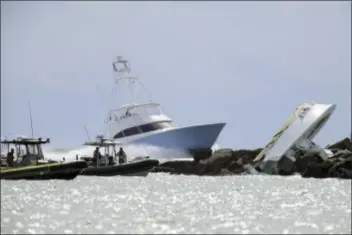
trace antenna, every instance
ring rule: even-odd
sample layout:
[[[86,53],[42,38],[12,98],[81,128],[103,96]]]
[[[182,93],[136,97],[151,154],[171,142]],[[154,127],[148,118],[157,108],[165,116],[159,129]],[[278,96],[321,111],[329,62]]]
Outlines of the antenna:
[[[32,119],[31,106],[30,99],[29,102],[29,113],[30,117],[31,131],[32,138],[34,138],[34,134],[33,125]]]
[[[149,91],[138,81],[138,77],[136,76],[131,76],[131,63],[130,61],[125,59],[121,56],[117,56],[117,61],[112,63],[115,76],[115,83],[117,84],[122,80],[126,80],[130,83],[128,84],[132,99],[132,103],[136,103],[135,96],[135,92],[133,88],[133,86],[137,83],[144,89],[146,90],[150,100],[151,102],[151,95]]]
[[[85,125],[84,127],[85,131],[87,135],[89,141],[91,141],[88,131]]]

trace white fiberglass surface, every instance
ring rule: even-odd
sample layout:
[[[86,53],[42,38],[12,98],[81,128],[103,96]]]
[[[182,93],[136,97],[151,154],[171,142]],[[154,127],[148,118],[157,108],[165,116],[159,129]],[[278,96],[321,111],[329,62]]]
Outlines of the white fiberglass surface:
[[[287,123],[288,127],[282,128],[284,131],[279,135],[275,135],[276,139],[272,146],[267,149],[266,156],[266,160],[270,159],[272,160],[280,158],[294,143],[294,142],[299,140],[300,136],[301,138],[303,134],[309,135],[309,130],[313,130],[314,125],[318,124],[319,120],[323,119],[326,115],[329,116],[335,109],[336,105],[330,105],[316,104],[302,117],[298,116],[294,117],[291,121]],[[310,135],[309,138],[311,141],[317,133],[315,131],[314,135]],[[319,132],[323,126],[319,126]]]

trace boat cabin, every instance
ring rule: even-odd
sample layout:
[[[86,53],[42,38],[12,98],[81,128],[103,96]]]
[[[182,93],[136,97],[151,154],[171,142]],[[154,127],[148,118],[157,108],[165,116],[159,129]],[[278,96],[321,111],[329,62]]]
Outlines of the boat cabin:
[[[103,153],[100,159],[96,159],[96,165],[99,166],[103,166],[114,165],[118,162],[117,159],[117,155],[116,146],[121,144],[102,137],[98,136],[96,141],[89,141],[84,143],[84,145],[89,146],[97,147],[101,154],[100,149],[103,149]],[[93,162],[93,157],[89,158],[90,157],[81,157],[81,159],[91,163],[95,165]]]
[[[169,117],[165,115],[159,104],[155,103],[146,103],[144,104],[137,104],[125,105],[117,109],[110,110],[108,121],[110,125],[110,130],[113,132],[111,137],[115,139],[121,138],[163,129],[172,128],[177,127]]]
[[[44,159],[42,148],[42,144],[50,143],[50,139],[42,140],[42,138],[19,138],[11,140],[2,140],[1,143],[7,146],[7,155],[13,150],[13,155],[12,162],[10,159],[10,167],[24,166],[35,165],[39,165],[39,161]]]

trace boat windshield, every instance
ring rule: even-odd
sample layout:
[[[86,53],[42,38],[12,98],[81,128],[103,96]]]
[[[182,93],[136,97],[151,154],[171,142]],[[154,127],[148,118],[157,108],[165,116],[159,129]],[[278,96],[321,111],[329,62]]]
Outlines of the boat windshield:
[[[130,136],[134,135],[148,132],[163,129],[169,128],[173,128],[177,127],[175,125],[172,121],[157,121],[159,122],[154,122],[141,125],[125,129],[121,131],[114,136],[115,139],[118,138]]]
[[[26,147],[23,145],[17,145],[16,148],[17,155],[18,157],[22,157],[26,155]]]
[[[28,154],[31,155],[39,155],[38,150],[38,146],[36,145],[29,145],[27,146],[28,150]]]
[[[144,114],[149,115],[161,115],[162,113],[161,109],[159,108],[161,107],[155,107],[145,106],[147,107],[140,108],[138,108],[143,110],[141,110]],[[140,112],[137,107],[136,110],[138,112]]]
[[[115,150],[114,148],[116,147],[112,146],[106,146],[104,149],[104,155],[109,156],[115,156]]]

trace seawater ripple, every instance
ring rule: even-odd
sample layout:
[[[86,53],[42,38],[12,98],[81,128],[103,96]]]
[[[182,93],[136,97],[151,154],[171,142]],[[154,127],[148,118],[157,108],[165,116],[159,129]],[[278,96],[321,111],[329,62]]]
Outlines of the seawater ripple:
[[[1,181],[1,234],[16,233],[62,233],[82,233],[86,234],[109,233],[113,234],[120,233],[235,233],[321,233],[342,234],[351,233],[351,181],[334,179],[303,179],[298,176],[283,177],[277,176],[226,176],[220,177],[176,176],[161,174],[151,174],[147,177],[94,177],[80,176],[72,181]]]

